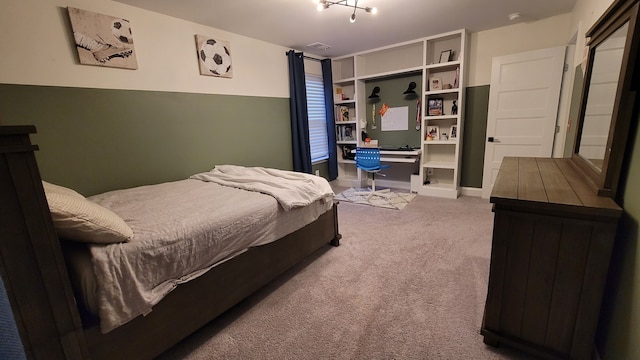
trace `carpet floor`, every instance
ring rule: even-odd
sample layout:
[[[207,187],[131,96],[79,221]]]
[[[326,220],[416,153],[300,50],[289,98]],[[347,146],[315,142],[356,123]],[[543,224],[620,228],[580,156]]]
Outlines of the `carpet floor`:
[[[344,202],[339,203],[339,227],[343,236],[341,246],[324,248],[162,355],[160,359],[482,359],[532,359],[506,347],[493,348],[485,345],[479,333],[486,295],[493,220],[490,203],[486,199],[463,197],[455,200],[418,196],[401,211]]]

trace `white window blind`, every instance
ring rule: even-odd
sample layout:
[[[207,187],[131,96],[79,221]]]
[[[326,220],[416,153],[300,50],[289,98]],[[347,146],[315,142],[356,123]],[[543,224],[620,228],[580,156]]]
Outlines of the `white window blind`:
[[[324,93],[323,80],[321,76],[312,74],[305,74],[307,101],[307,106],[309,126],[309,132],[311,159],[312,163],[328,159],[328,145],[327,124],[325,106],[325,97]]]

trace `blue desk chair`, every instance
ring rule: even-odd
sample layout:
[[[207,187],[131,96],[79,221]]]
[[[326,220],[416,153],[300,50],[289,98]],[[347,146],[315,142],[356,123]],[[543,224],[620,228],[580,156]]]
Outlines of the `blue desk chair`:
[[[371,175],[371,189],[367,191],[357,191],[356,195],[367,195],[367,199],[369,199],[375,195],[389,198],[390,194],[390,189],[376,190],[375,183],[375,175],[378,174],[382,176],[386,176],[379,171],[389,168],[391,165],[381,165],[380,160],[380,148],[371,148],[357,147],[355,158],[357,168],[364,170]]]

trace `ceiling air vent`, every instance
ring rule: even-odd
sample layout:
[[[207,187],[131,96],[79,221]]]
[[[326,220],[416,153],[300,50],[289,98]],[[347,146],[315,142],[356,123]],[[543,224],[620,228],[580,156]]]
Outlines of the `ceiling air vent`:
[[[329,49],[331,46],[328,45],[320,42],[316,42],[309,44],[306,46],[314,49],[323,50],[323,51]]]

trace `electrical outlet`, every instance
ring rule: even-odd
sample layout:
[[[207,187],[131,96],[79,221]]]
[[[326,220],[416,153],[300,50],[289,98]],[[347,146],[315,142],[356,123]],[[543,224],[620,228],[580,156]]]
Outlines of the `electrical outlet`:
[[[429,176],[433,175],[433,170],[432,168],[428,168],[427,171],[427,175]]]

